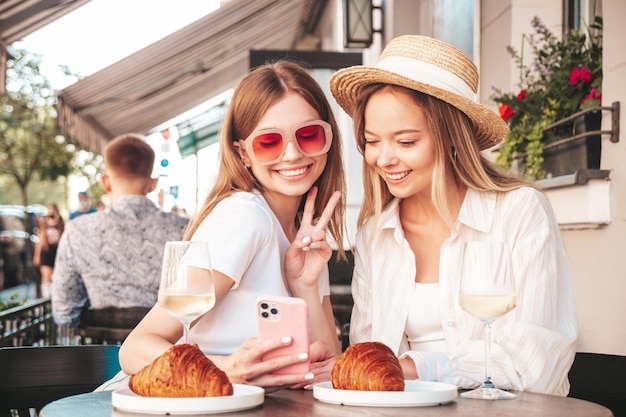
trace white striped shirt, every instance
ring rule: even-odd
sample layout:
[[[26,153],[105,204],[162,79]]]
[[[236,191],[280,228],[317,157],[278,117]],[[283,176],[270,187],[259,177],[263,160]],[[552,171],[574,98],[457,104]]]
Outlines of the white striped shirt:
[[[522,390],[565,396],[569,391],[568,372],[574,359],[577,334],[577,322],[574,299],[566,255],[554,215],[544,194],[529,186],[505,193],[491,193],[468,190],[450,237],[441,245],[439,279],[439,305],[447,352],[410,352],[404,331],[410,304],[415,275],[414,256],[404,236],[398,213],[399,199],[393,200],[381,216],[377,227],[371,219],[357,232],[355,252],[355,267],[352,285],[354,301],[350,332],[351,343],[375,340],[385,343],[399,355],[408,355],[414,360],[420,379],[453,383],[462,388],[473,388],[484,381],[484,336],[482,323],[461,309],[458,304],[459,262],[464,241],[481,240],[506,241],[511,249],[518,293],[517,308],[492,324],[491,377],[496,386],[507,389]]]

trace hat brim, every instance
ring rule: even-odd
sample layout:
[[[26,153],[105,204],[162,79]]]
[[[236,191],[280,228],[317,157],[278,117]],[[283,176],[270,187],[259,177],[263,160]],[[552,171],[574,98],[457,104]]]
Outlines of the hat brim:
[[[467,98],[443,89],[408,78],[387,70],[373,67],[361,66],[354,66],[339,70],[330,78],[330,86],[331,92],[338,103],[348,115],[353,116],[357,99],[362,89],[371,84],[381,83],[401,86],[427,94],[453,105],[467,115],[471,121],[476,131],[476,140],[480,150],[488,149],[502,141],[508,132],[508,127],[502,118],[495,112]]]

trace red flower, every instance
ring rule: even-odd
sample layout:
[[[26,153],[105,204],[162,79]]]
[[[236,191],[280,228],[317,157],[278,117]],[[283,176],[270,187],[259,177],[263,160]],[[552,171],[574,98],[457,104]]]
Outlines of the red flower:
[[[575,86],[578,82],[580,74],[580,69],[577,67],[575,67],[571,70],[569,78],[570,84],[571,85]]]
[[[602,95],[600,94],[598,94],[598,92],[597,88],[592,88],[592,89],[588,95],[586,96],[581,100],[580,105],[582,105],[587,101],[591,99],[600,101],[601,102]]]
[[[575,86],[580,82],[587,83],[592,80],[592,73],[588,68],[584,67],[575,67],[571,70],[569,79],[570,85]]]
[[[583,83],[587,83],[591,81],[592,79],[592,74],[590,70],[585,67],[582,67],[580,70],[580,79]]]
[[[501,118],[505,121],[509,119],[510,118],[515,116],[515,113],[508,103],[506,103],[499,106],[499,111]]]
[[[527,97],[527,94],[528,96],[527,90],[523,89],[525,90],[521,90],[517,96],[517,100],[520,101],[521,101]]]

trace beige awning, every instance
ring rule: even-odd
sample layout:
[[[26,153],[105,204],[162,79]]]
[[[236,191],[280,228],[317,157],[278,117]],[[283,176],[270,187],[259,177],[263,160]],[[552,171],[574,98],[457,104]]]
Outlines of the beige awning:
[[[312,4],[320,0],[232,0],[225,3],[219,10],[118,62],[58,92],[59,126],[73,139],[94,152],[101,153],[103,145],[117,135],[130,132],[148,134],[153,129],[236,85],[249,69],[249,51],[253,49],[292,49],[301,34],[303,23]]]
[[[7,46],[19,40],[90,1],[91,0],[2,0],[0,3],[0,44]]]
[[[5,93],[6,73],[7,59],[11,56],[6,48],[14,42],[19,40],[90,1],[91,0],[0,0],[0,95]]]

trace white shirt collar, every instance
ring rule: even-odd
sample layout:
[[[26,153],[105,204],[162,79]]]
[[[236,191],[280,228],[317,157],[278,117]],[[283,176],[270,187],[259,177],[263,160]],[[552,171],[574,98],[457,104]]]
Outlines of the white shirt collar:
[[[497,193],[480,191],[468,188],[456,222],[484,233],[490,233],[494,220],[497,198]],[[379,220],[377,229],[381,230],[386,229],[393,229],[402,234],[402,229],[399,217],[399,204],[402,199],[394,198],[382,212]],[[398,241],[402,241],[402,236],[395,236]]]
[[[497,199],[497,193],[480,191],[472,189],[468,189],[466,194],[458,216],[457,223],[461,223],[469,227],[484,233],[489,233],[493,225],[495,215]]]

